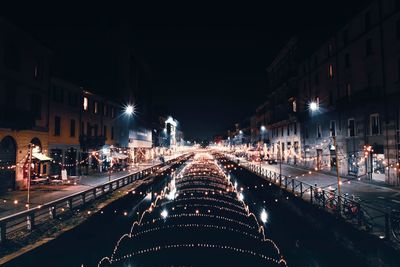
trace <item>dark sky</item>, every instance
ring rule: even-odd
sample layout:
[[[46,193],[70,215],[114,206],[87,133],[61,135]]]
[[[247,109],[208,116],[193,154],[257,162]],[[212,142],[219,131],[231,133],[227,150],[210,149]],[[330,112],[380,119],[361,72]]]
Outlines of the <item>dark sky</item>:
[[[68,79],[102,94],[109,95],[112,77],[110,69],[114,69],[114,61],[110,58],[113,41],[110,33],[118,29],[122,22],[127,22],[130,38],[134,39],[134,50],[151,67],[153,104],[166,106],[172,116],[178,118],[187,138],[209,138],[218,133],[223,133],[234,124],[251,115],[257,106],[262,103],[267,93],[265,87],[265,68],[279,49],[292,35],[304,30],[324,31],[331,28],[357,9],[362,0],[310,1],[280,1],[262,1],[263,5],[252,4],[245,1],[236,4],[232,1],[218,4],[214,3],[187,1],[188,4],[167,2],[163,4],[147,1],[149,5],[116,6],[116,1],[108,1],[107,5],[91,4],[68,5],[46,6],[36,2],[30,6],[14,3],[7,7],[3,6],[0,12],[2,16],[31,34],[53,51],[53,67],[55,75]]]

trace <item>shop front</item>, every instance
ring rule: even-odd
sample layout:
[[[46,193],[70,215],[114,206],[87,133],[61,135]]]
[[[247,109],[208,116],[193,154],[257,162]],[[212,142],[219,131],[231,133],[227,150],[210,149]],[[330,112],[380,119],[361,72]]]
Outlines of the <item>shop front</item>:
[[[154,155],[153,151],[152,150],[152,132],[149,130],[141,128],[141,129],[129,131],[129,147],[133,153],[130,154],[133,156],[133,162],[136,163],[142,163],[147,162],[153,159]]]

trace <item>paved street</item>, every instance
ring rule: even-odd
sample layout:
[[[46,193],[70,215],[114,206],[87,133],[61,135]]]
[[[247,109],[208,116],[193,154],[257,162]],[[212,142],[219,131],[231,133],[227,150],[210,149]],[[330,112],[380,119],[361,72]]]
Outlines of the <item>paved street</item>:
[[[382,186],[375,183],[371,183],[360,181],[354,179],[342,178],[343,183],[341,189],[343,193],[347,193],[350,195],[354,195],[360,198],[361,202],[384,209],[400,209],[400,189],[395,187]],[[323,188],[331,186],[337,188],[337,176],[318,172],[312,170],[310,175],[310,170],[286,164],[282,164],[282,175],[289,176],[293,178],[297,177],[298,180],[311,185],[317,184],[318,186]],[[279,173],[279,164],[271,165],[267,163],[262,164],[263,169]],[[242,157],[240,162],[247,162]]]
[[[79,182],[75,185],[36,185],[32,187],[30,195],[31,201],[31,206],[36,206],[68,196],[78,192],[86,190],[92,187],[100,185],[109,181],[109,174],[105,172],[103,173],[98,173],[87,176],[81,176]],[[25,205],[27,200],[27,190],[15,191],[5,193],[0,196],[0,217],[8,216],[17,213],[26,209]],[[159,159],[154,161],[155,162],[141,164],[131,168],[127,171],[116,172],[111,174],[111,180],[119,178],[128,174],[137,172],[160,163]],[[176,154],[176,155],[164,157],[166,161],[180,156],[182,154]],[[14,204],[16,200],[18,204]]]

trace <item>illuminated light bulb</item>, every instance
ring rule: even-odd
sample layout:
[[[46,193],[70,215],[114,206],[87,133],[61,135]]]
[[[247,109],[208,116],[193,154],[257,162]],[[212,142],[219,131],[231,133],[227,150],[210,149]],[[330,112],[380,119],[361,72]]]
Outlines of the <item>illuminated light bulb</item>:
[[[160,214],[163,219],[166,219],[168,215],[168,212],[165,208]]]
[[[14,200],[13,204],[14,202],[14,204],[18,204],[18,200]]]
[[[129,215],[128,214],[126,211],[122,214],[125,216]]]
[[[264,210],[266,209],[263,209],[260,215],[260,218],[263,223],[266,223],[268,219],[268,215],[266,211]]]

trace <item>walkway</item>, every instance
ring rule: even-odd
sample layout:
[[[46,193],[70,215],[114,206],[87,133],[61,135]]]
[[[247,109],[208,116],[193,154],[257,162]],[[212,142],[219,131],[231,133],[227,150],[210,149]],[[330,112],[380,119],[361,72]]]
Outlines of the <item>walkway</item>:
[[[342,184],[341,190],[342,194],[346,193],[360,198],[362,203],[368,204],[383,209],[395,209],[400,210],[400,189],[395,187],[382,186],[380,185],[359,181],[355,179],[341,178]],[[292,165],[282,164],[282,175],[290,176],[310,185],[317,185],[323,188],[331,186],[337,189],[337,176],[306,169]],[[275,164],[271,165],[265,162],[266,163],[262,163],[262,168],[274,172],[279,173],[279,164]],[[240,158],[240,162],[247,162],[247,160]]]
[[[31,206],[36,206],[68,196],[78,192],[84,191],[92,187],[103,184],[109,181],[109,173],[97,173],[89,176],[81,176],[76,185],[40,185],[32,186],[30,197]],[[14,191],[5,193],[0,196],[0,218],[20,212],[26,209],[27,196],[27,192],[25,189],[20,191]],[[139,166],[129,169],[129,171],[123,171],[111,174],[111,180],[119,178],[128,174],[137,172],[155,165],[162,163],[158,160],[153,161],[155,162],[140,164]],[[165,161],[179,157],[182,154],[175,154],[174,156],[165,156]]]

